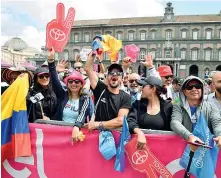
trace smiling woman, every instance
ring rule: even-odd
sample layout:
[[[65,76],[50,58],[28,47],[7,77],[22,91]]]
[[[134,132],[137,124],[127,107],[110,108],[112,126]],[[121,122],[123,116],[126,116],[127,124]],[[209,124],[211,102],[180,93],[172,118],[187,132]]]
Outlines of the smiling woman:
[[[53,91],[50,84],[50,76],[49,72],[47,68],[38,68],[35,73],[34,78],[34,82],[33,87],[30,88],[27,98],[27,105],[29,116],[29,122],[33,122],[38,119],[54,119],[54,116],[56,111],[57,99],[54,92]],[[39,93],[43,96],[43,99],[35,103],[34,104],[32,98],[36,96],[36,94],[40,94]]]

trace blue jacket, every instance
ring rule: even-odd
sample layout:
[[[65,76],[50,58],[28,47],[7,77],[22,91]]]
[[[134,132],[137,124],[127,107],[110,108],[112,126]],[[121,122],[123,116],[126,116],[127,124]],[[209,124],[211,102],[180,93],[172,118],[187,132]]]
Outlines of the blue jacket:
[[[57,120],[58,120],[62,121],[63,113],[64,108],[69,99],[68,91],[64,89],[59,80],[58,77],[56,70],[55,62],[51,62],[53,63],[49,63],[49,69],[51,80],[52,86],[55,93],[57,97],[58,101],[57,103],[58,103],[56,115]],[[80,128],[82,127],[86,120],[87,116],[90,116],[90,103],[91,99],[90,96],[82,94],[79,99],[79,115],[74,125]]]

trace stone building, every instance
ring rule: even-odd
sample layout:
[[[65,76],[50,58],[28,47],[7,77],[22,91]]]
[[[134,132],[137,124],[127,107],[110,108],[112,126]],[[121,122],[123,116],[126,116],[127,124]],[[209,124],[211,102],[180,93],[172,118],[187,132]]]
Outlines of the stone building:
[[[134,44],[140,48],[140,55],[137,60],[136,67],[139,65],[140,59],[144,59],[144,56],[149,52],[151,52],[153,56],[155,65],[157,66],[164,64],[170,65],[173,70],[175,75],[185,77],[191,75],[196,75],[203,78],[206,75],[211,71],[216,70],[221,70],[221,12],[210,15],[184,15],[180,16],[174,14],[174,9],[171,3],[167,3],[163,16],[153,17],[118,18],[116,19],[86,20],[76,21],[71,31],[69,41],[65,48],[64,52],[56,55],[56,59],[62,58],[67,59],[73,62],[76,56],[81,50],[83,48],[90,48],[93,37],[98,34],[110,34],[123,42],[123,45]],[[119,53],[119,59],[121,59],[125,56],[124,49],[121,49]],[[110,62],[108,59],[107,55],[104,55],[104,63],[109,64]]]

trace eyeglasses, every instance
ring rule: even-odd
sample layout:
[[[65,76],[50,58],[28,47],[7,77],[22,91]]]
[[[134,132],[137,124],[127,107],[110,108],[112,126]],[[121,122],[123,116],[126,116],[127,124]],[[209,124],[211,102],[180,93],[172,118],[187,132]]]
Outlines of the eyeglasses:
[[[38,78],[41,79],[47,78],[45,79],[47,79],[51,76],[47,74],[41,74],[43,75],[39,75]]]
[[[137,80],[129,80],[129,84],[130,82],[131,84],[135,82],[136,84],[137,82]]]
[[[173,75],[168,75],[170,76],[165,76],[165,79],[173,78]]]
[[[203,88],[202,84],[193,84],[195,85],[191,85],[185,86],[186,91],[187,90],[192,90],[194,86],[195,89],[199,89]]]
[[[68,84],[73,84],[73,83],[77,84],[82,83],[80,80],[68,80]]]
[[[121,76],[123,74],[121,72],[113,71],[112,71],[107,74],[113,76],[114,75]]]

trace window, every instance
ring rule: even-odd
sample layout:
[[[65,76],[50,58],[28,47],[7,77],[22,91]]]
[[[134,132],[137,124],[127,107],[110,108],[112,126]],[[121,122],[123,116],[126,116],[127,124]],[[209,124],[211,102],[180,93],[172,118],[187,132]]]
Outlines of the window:
[[[184,39],[187,37],[187,32],[186,31],[182,31],[181,34],[181,38]]]
[[[69,54],[67,50],[65,50],[64,53],[64,59],[67,60],[68,60],[69,56]]]
[[[85,42],[89,42],[90,38],[89,40],[90,36],[87,32],[84,36],[84,38]]]
[[[140,52],[140,60],[141,60],[145,59],[146,51],[146,49],[141,49]]]
[[[165,58],[171,58],[171,50],[165,50]]]
[[[120,32],[118,33],[117,34],[117,38],[118,40],[122,40],[123,38],[122,39],[123,34]]]
[[[111,35],[113,33],[110,31],[106,31],[106,33],[104,34],[109,35],[107,34]]]
[[[219,51],[218,58],[220,62],[221,60],[221,48]]]
[[[221,30],[219,30],[219,39],[221,39]]]
[[[80,35],[76,34],[74,36],[74,42],[79,42],[79,36]]]
[[[181,50],[181,59],[186,59],[186,50]]]
[[[211,30],[207,30],[206,33],[206,39],[211,39],[212,35],[212,31]]]
[[[211,50],[207,49],[206,51],[205,49],[205,60],[207,61],[211,60]]]
[[[123,51],[121,49],[118,54],[118,60],[122,60],[123,58]]]
[[[134,33],[133,32],[129,32],[129,41],[133,41],[134,39]]]
[[[197,60],[198,58],[198,51],[196,50],[192,50],[192,60]]]
[[[155,59],[156,55],[156,51],[154,50],[151,51],[152,59]]]
[[[78,50],[74,50],[74,60],[76,60],[76,58],[79,53],[79,51]]]
[[[152,31],[151,34],[152,39],[155,39],[156,37],[156,31]]]
[[[172,36],[172,32],[171,31],[167,31],[166,34],[166,40],[170,40]]]
[[[141,32],[140,34],[140,38],[141,40],[145,40],[146,38],[146,33],[145,32]]]
[[[196,40],[198,39],[198,31],[193,31],[193,39]]]

